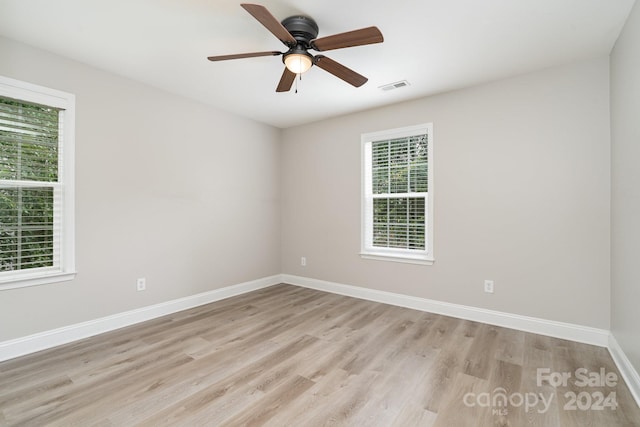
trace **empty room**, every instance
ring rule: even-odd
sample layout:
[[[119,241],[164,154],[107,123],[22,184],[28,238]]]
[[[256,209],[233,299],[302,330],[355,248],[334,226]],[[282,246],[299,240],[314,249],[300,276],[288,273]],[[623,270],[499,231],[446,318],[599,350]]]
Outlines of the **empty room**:
[[[0,0],[0,426],[640,426],[640,167],[640,5],[634,0],[455,0],[357,1],[265,0],[257,4],[228,0]]]

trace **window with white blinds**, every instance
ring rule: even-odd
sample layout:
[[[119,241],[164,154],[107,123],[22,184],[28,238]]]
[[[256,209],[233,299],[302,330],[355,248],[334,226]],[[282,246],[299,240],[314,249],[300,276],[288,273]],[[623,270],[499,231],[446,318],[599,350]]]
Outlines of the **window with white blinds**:
[[[74,273],[73,228],[73,129],[75,100],[73,95],[5,78],[0,78],[0,289],[10,288],[70,279]]]
[[[432,160],[432,124],[411,127],[367,134],[362,135],[363,164],[362,235],[362,253],[363,257],[389,259],[410,262],[429,263],[433,262],[433,223],[432,219],[433,205]]]

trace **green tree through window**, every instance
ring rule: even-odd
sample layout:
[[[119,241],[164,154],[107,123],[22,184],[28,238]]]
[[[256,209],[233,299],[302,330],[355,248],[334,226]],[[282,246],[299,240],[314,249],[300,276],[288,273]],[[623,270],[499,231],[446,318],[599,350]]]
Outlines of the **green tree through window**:
[[[54,243],[54,200],[58,178],[58,165],[59,109],[0,97],[0,271],[10,271],[53,266],[56,248]]]
[[[373,246],[410,249],[425,249],[425,211],[426,207],[424,195],[428,190],[428,169],[427,134],[383,141],[373,141],[372,146],[372,178],[373,200]]]

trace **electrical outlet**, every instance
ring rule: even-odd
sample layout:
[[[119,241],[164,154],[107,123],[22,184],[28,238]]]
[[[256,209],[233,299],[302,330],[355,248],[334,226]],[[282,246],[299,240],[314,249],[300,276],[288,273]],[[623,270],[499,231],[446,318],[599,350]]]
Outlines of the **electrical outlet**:
[[[146,279],[144,278],[138,278],[137,281],[137,291],[144,291],[146,288]]]
[[[306,257],[302,256],[304,257],[301,257],[301,261],[300,262],[301,266],[306,266]]]
[[[494,282],[491,280],[485,280],[484,283],[484,292],[489,293],[494,293]]]

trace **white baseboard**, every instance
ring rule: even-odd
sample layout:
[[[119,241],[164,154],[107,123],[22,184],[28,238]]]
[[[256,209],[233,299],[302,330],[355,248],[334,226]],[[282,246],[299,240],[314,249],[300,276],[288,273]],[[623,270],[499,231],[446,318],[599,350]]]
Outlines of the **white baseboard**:
[[[290,284],[343,295],[393,305],[469,320],[490,324],[509,328],[604,347],[608,347],[610,332],[606,330],[573,324],[548,320],[444,302],[411,296],[382,291],[291,275],[282,274],[282,282]]]
[[[180,311],[271,286],[282,282],[281,274],[218,289],[129,311],[51,330],[11,340],[0,342],[0,361],[6,360],[89,337]]]
[[[608,349],[613,359],[631,392],[637,404],[640,406],[640,376],[633,366],[616,340],[613,334],[610,334],[609,338]]]

